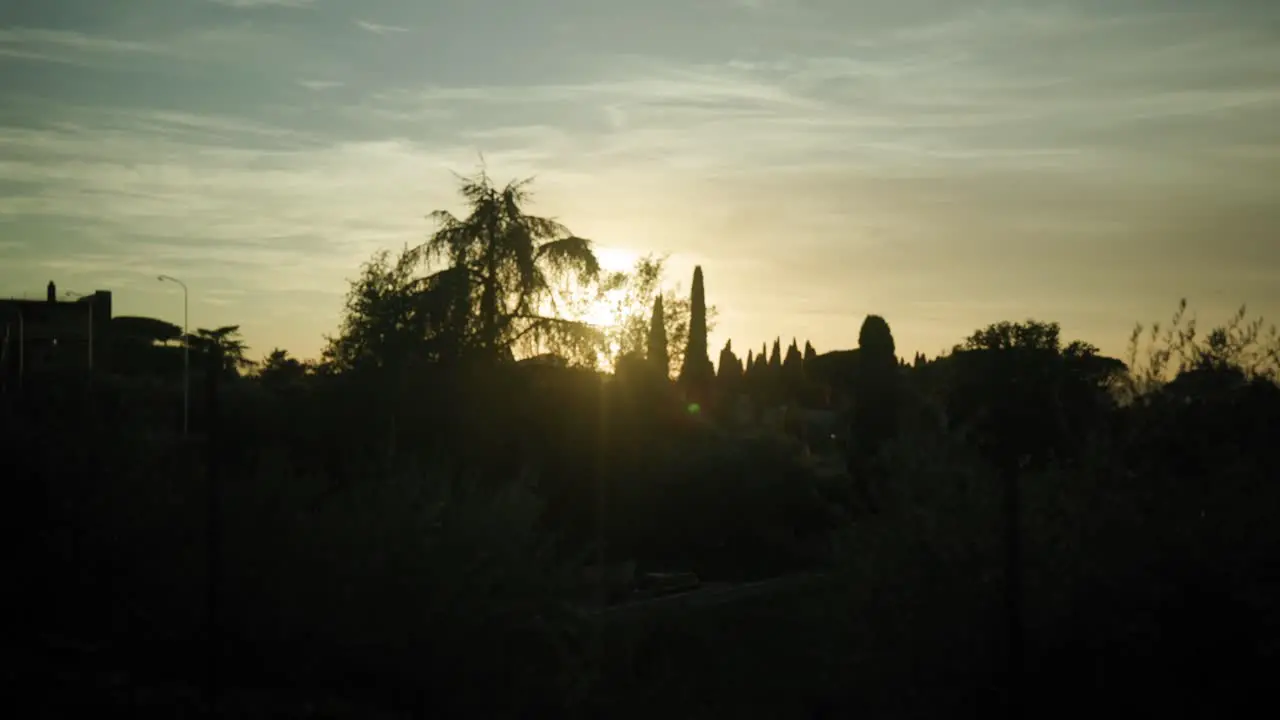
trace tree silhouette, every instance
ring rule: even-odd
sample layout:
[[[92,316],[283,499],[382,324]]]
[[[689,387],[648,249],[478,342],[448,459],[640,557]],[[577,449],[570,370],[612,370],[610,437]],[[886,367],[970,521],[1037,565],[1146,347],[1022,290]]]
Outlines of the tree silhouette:
[[[133,343],[156,344],[164,344],[180,340],[182,336],[182,328],[171,323],[154,318],[130,316],[114,316],[110,322],[110,330],[113,341]]]
[[[554,281],[572,279],[584,284],[597,280],[600,269],[589,240],[574,235],[555,220],[526,214],[522,208],[530,201],[529,180],[513,181],[500,188],[494,186],[483,169],[474,177],[461,179],[460,191],[470,213],[462,219],[443,209],[429,215],[440,226],[427,242],[408,252],[408,259],[430,264],[440,260],[448,264],[429,278],[467,299],[471,312],[465,325],[455,325],[454,330],[464,338],[464,348],[490,361],[508,356],[515,348],[550,350],[595,362],[595,350],[602,344],[601,332],[587,323],[557,317]]]
[[[978,420],[980,427],[979,444],[999,470],[1003,487],[1005,570],[1004,596],[1008,641],[1008,670],[1014,705],[1020,709],[1024,648],[1023,644],[1021,503],[1020,478],[1022,467],[1028,458],[1036,459],[1048,446],[1051,388],[1047,376],[1060,349],[1058,324],[1028,321],[1024,323],[1003,322],[977,331],[967,339],[959,356],[958,399],[966,416]]]
[[[728,378],[733,379],[740,377],[743,371],[740,361],[732,349],[731,340],[727,340],[725,345],[720,352],[717,375],[718,379]]]
[[[770,372],[767,359],[767,345],[762,343],[761,350],[755,355],[751,365],[748,369],[750,380],[751,391],[758,404],[772,401],[771,393]]]
[[[329,338],[322,355],[325,364],[340,372],[367,365],[382,368],[402,368],[416,362],[435,362],[457,358],[470,312],[469,301],[456,281],[466,278],[461,274],[444,274],[425,279],[416,277],[415,269],[419,261],[415,254],[406,249],[393,259],[388,251],[378,251],[361,268],[360,276],[352,281],[346,297],[339,334]]]
[[[148,317],[118,316],[112,318],[108,327],[109,349],[106,359],[113,372],[128,375],[163,375],[180,370],[181,364],[168,356],[170,352],[177,350],[176,345],[181,343],[183,336],[182,328],[171,323]]]
[[[860,328],[858,355],[854,376],[854,388],[853,427],[858,453],[863,459],[869,459],[879,452],[884,442],[896,433],[897,409],[899,398],[899,370],[894,341],[888,324],[881,316],[868,315]]]
[[[799,397],[802,392],[805,380],[803,365],[803,357],[794,337],[792,342],[789,346],[782,364],[783,382],[787,397],[793,400]]]
[[[654,300],[653,309],[648,332],[646,357],[651,365],[662,372],[663,376],[668,377],[670,362],[668,350],[668,342],[662,296],[658,294]]]
[[[741,390],[744,372],[741,362],[732,349],[731,341],[727,341],[720,353],[716,381],[719,397],[726,402],[731,402]]]
[[[258,379],[265,385],[273,387],[282,387],[296,382],[305,377],[309,369],[307,365],[295,358],[290,356],[287,350],[276,348],[259,364]]]
[[[688,339],[678,382],[684,387],[687,395],[694,402],[705,403],[709,398],[709,393],[715,373],[709,357],[707,345],[707,328],[705,294],[702,268],[698,265],[694,270],[690,299],[691,310]]]
[[[255,367],[258,363],[247,358],[247,346],[239,336],[239,325],[217,327],[213,330],[200,328],[186,339],[193,351],[216,359],[216,366],[223,375],[230,377],[238,377],[241,371]]]
[[[674,288],[663,288],[662,283],[666,258],[649,255],[639,259],[630,273],[615,273],[602,284],[609,287],[623,290],[622,297],[617,300],[615,310],[618,320],[616,327],[611,328],[608,339],[617,346],[619,355],[632,353],[647,357],[653,324],[653,305],[661,298],[663,326],[666,339],[666,378],[676,374],[683,365],[685,346],[688,338],[691,313],[690,296],[681,293],[678,283]],[[714,320],[718,310],[713,306],[706,306],[706,324],[709,333],[714,327]]]

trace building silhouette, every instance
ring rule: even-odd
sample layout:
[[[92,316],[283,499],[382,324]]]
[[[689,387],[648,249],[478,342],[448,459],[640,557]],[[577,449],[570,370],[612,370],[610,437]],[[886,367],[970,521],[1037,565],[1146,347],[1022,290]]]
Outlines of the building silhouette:
[[[53,373],[86,372],[108,362],[112,313],[112,292],[102,290],[75,298],[59,298],[56,283],[49,281],[44,300],[17,298],[0,298],[0,377],[8,389],[16,381]]]

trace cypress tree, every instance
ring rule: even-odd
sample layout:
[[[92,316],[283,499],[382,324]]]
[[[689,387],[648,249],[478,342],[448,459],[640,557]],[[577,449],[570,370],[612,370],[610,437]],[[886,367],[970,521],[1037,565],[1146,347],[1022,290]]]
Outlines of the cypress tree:
[[[802,391],[804,382],[803,359],[795,338],[792,342],[789,346],[782,364],[783,385],[788,398],[795,399]]]
[[[688,339],[679,379],[680,384],[684,387],[690,400],[694,402],[703,403],[707,402],[715,371],[709,358],[707,342],[706,307],[703,273],[700,266],[695,266],[691,291],[691,310]]]
[[[803,357],[794,337],[792,342],[788,348],[783,363],[784,372],[796,374],[798,376],[802,374]]]
[[[740,378],[742,371],[740,362],[736,355],[732,350],[731,345],[731,340],[728,340],[720,353],[717,378],[721,380],[735,380]]]
[[[740,360],[732,350],[731,341],[727,341],[719,356],[718,373],[716,377],[717,393],[724,409],[728,410],[734,407],[733,403],[742,390],[744,382],[743,371]]]
[[[881,316],[868,315],[859,332],[859,350],[854,376],[854,431],[863,459],[877,454],[885,442],[896,434],[898,391],[900,369],[890,328]]]
[[[670,371],[669,365],[668,342],[666,331],[662,298],[660,294],[655,298],[647,340],[647,358],[653,367],[660,372],[662,377],[668,378]]]

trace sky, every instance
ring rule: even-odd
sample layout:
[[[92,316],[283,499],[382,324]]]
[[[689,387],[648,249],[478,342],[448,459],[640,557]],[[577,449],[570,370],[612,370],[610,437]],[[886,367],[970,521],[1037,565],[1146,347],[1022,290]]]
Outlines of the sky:
[[[181,291],[155,275],[175,275],[190,286],[192,327],[239,324],[255,356],[279,347],[313,358],[336,327],[347,283],[375,250],[419,243],[432,231],[427,212],[460,209],[453,172],[472,173],[482,152],[490,175],[502,180],[535,176],[533,213],[553,216],[594,242],[606,267],[621,268],[643,253],[671,254],[668,280],[686,287],[694,263],[704,266],[708,302],[720,309],[711,354],[730,337],[740,352],[775,337],[809,339],[819,351],[855,347],[860,323],[871,312],[889,320],[901,355],[935,354],[989,323],[1030,318],[1060,322],[1064,333],[1121,356],[1134,323],[1167,319],[1184,296],[1203,324],[1226,320],[1241,303],[1268,319],[1280,319],[1280,5],[1271,0],[646,0],[430,0],[0,0],[0,295],[41,297],[50,278],[66,291],[112,290],[117,315],[141,314],[182,322]]]

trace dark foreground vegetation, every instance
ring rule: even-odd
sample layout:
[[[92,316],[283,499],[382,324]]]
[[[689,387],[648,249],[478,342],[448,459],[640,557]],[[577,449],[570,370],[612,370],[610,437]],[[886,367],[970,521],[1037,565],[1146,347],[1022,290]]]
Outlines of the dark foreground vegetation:
[[[49,714],[122,709],[131,716],[330,717],[978,717],[992,713],[1055,718],[1114,710],[1158,717],[1226,717],[1272,709],[1280,604],[1280,386],[1280,344],[1243,314],[1200,338],[1181,310],[1170,327],[1136,335],[1125,363],[1059,337],[1056,324],[1031,320],[981,328],[943,357],[899,360],[887,322],[870,315],[849,350],[822,354],[794,343],[739,356],[727,345],[713,367],[705,337],[713,318],[700,269],[686,298],[661,289],[661,261],[646,260],[629,276],[601,274],[587,242],[520,210],[522,187],[495,188],[483,177],[463,185],[471,215],[444,216],[428,244],[372,260],[353,283],[343,324],[320,362],[303,364],[278,351],[254,368],[231,327],[192,335],[190,435],[181,434],[181,380],[127,372],[132,340],[112,347],[114,365],[87,377],[33,377],[4,389],[3,474],[14,496],[4,507],[27,582],[12,584],[11,681]],[[611,328],[578,324],[557,289],[565,276],[623,306]],[[660,601],[662,583],[693,591]],[[593,368],[601,351],[615,361],[609,374]]]

